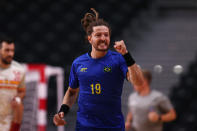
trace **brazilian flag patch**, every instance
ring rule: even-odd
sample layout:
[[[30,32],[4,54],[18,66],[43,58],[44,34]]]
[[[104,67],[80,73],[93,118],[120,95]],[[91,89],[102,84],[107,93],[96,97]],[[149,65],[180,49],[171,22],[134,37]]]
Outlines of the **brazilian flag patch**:
[[[112,67],[110,67],[106,66],[105,68],[104,66],[104,72],[112,72]]]

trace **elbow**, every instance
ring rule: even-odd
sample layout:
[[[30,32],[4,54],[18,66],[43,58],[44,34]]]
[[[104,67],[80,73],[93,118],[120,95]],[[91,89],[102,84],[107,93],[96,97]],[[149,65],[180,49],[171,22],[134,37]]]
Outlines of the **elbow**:
[[[70,97],[71,96],[76,96],[78,93],[79,89],[77,88],[78,89],[73,89],[69,87],[67,91]]]
[[[171,117],[171,121],[175,120],[177,117],[176,111],[173,109],[170,111],[170,117],[171,115],[170,119]]]
[[[173,109],[172,118],[172,120],[175,120],[177,117],[176,111]]]

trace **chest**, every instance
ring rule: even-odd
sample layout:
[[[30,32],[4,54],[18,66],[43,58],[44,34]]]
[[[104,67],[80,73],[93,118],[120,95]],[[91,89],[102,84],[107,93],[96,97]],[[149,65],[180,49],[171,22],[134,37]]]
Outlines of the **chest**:
[[[158,104],[157,102],[154,98],[150,97],[142,98],[144,97],[136,97],[136,98],[130,101],[130,104],[132,108],[131,108],[133,112],[148,112],[153,110],[157,110],[158,106]]]
[[[8,84],[11,85],[9,84],[18,85],[20,80],[21,80],[22,76],[22,74],[19,70],[15,69],[12,69],[8,68],[10,69],[0,69],[0,83],[6,85],[4,84]]]
[[[77,70],[77,75],[79,79],[109,79],[115,76],[116,76],[116,74],[120,72],[119,66],[115,63],[111,62],[107,62],[105,61],[103,62],[89,62],[78,65]]]

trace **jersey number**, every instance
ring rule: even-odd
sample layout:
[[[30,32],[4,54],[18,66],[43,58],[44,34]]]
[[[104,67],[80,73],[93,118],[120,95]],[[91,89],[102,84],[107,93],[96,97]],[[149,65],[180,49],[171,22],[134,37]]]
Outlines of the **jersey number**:
[[[101,94],[101,85],[99,83],[97,84],[94,85],[94,84],[89,85],[91,86],[92,94],[96,94],[94,93],[99,94]]]

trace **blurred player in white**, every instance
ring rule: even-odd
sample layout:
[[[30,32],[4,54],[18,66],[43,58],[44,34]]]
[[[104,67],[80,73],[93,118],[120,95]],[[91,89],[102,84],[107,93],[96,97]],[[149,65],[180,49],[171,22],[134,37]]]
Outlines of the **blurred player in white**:
[[[23,68],[20,64],[13,60],[15,49],[15,45],[13,41],[8,39],[3,39],[1,40],[0,41],[0,131],[19,131],[20,129],[20,125],[22,121],[23,111],[23,106],[22,99],[24,98],[25,94],[25,85],[24,81],[25,77],[25,72]]]
[[[162,131],[162,126],[164,122],[169,122],[175,119],[176,118],[176,114],[174,109],[169,99],[164,95],[160,92],[153,90],[150,89],[151,79],[152,81],[152,76],[150,72],[146,70],[142,71],[144,77],[144,81],[143,86],[139,87],[133,86],[136,91],[136,92],[131,94],[129,98],[129,112],[126,120],[125,127],[127,131],[131,130],[132,131]]]

